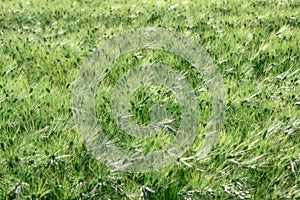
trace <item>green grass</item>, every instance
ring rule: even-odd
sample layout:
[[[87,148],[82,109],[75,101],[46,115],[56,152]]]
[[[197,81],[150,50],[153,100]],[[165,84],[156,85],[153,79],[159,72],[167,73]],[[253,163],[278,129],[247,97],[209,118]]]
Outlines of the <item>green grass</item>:
[[[82,0],[73,2],[69,1],[48,0],[16,1],[1,0],[0,5],[0,178],[0,199],[287,199],[300,199],[300,106],[295,103],[300,101],[300,2],[296,0],[242,1],[184,1],[98,1]],[[85,149],[78,135],[72,115],[72,85],[84,61],[95,49],[99,41],[126,30],[144,27],[162,27],[183,33],[197,41],[211,55],[226,86],[226,117],[223,130],[213,151],[203,160],[194,159],[176,162],[156,172],[140,173],[119,173],[112,170],[92,157]],[[127,70],[142,63],[160,62],[188,72],[188,80],[196,90],[204,87],[199,78],[189,70],[189,64],[182,59],[164,52],[142,50],[128,54],[116,61],[112,70],[98,89],[97,102],[97,112],[108,135],[119,133],[118,128],[113,122],[109,113],[110,89],[124,73],[122,66]],[[156,96],[148,91],[141,91],[132,98],[138,103],[131,106],[138,122],[147,124],[147,110],[153,102],[163,98],[167,98],[166,106],[176,113],[176,105],[172,104],[174,97]],[[208,120],[209,94],[199,94],[199,107],[203,116],[200,126],[204,127]],[[184,157],[192,155],[200,148],[202,132],[196,139]],[[139,102],[138,95],[142,98],[154,97],[143,105],[143,101]],[[131,141],[126,134],[120,133],[120,137],[124,141]],[[142,106],[144,110],[135,109],[137,105]],[[145,142],[145,148],[157,148],[150,146]]]

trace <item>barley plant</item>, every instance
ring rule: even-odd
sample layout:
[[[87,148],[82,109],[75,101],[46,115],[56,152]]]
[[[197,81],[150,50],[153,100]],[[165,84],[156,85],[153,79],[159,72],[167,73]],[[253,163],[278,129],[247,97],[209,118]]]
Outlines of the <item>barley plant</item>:
[[[87,0],[0,0],[0,199],[157,199],[161,200],[178,199],[300,199],[300,0],[294,0],[219,0],[206,1],[152,0],[146,1],[128,0],[124,1],[110,0],[97,1]],[[141,138],[129,135],[119,127],[113,115],[112,99],[117,97],[112,91],[129,72],[145,65],[165,65],[180,73],[193,88],[199,113],[198,135],[190,140],[190,144],[184,154],[174,161],[160,169],[146,172],[131,172],[115,170],[92,155],[80,136],[73,116],[74,112],[73,97],[74,83],[87,58],[95,52],[101,42],[123,32],[145,27],[162,28],[175,31],[194,40],[210,55],[224,83],[226,100],[226,115],[218,138],[206,156],[198,158],[197,153],[202,147],[211,115],[210,93],[201,74],[195,71],[191,63],[179,56],[162,50],[140,49],[120,55],[109,71],[105,71],[95,91],[95,108],[97,119],[105,135],[121,148],[129,150],[150,152],[164,147],[176,133],[169,129],[154,133],[153,137]],[[162,85],[146,84],[133,91],[127,106],[135,124],[144,125],[151,124],[151,117],[169,118],[175,128],[180,126],[181,112],[176,95]]]

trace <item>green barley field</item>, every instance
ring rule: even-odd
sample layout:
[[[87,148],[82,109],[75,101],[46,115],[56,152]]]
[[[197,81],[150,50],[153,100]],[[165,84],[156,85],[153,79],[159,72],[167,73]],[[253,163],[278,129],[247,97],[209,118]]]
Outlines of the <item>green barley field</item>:
[[[184,199],[300,199],[300,0],[236,0],[160,1],[106,0],[101,1],[83,0],[72,1],[62,0],[0,0],[0,199],[154,199],[161,200]],[[81,141],[73,116],[73,85],[84,62],[96,49],[100,42],[125,31],[145,27],[160,27],[178,32],[198,42],[211,56],[224,83],[226,96],[226,114],[223,127],[212,151],[204,158],[198,159],[195,155],[201,147],[210,115],[211,104],[209,93],[200,75],[193,71],[189,62],[180,57],[164,51],[140,49],[123,55],[113,63],[113,67],[105,75],[105,79],[98,85],[95,97],[97,117],[106,134],[118,138],[121,146],[126,149],[136,145],[149,151],[163,147],[166,135],[158,134],[158,138],[150,138],[143,142],[130,137],[118,129],[111,112],[110,103],[113,96],[110,91],[121,77],[136,66],[149,63],[162,63],[186,74],[187,79],[195,91],[201,115],[199,126],[199,135],[192,141],[185,154],[175,162],[159,170],[142,173],[119,172],[100,162],[91,155]],[[160,95],[147,88],[142,88],[135,92],[131,99],[130,110],[137,124],[147,124],[149,120],[148,110],[152,105],[157,102],[168,108],[168,112],[178,118],[180,112],[174,96],[162,87]]]

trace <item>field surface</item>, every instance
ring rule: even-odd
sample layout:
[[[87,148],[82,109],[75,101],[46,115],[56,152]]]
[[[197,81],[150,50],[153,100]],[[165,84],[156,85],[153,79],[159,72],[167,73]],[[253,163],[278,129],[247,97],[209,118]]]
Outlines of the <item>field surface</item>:
[[[83,0],[74,1],[58,0],[12,0],[0,0],[0,199],[187,199],[300,199],[300,0],[278,0],[188,1],[127,1],[105,0],[101,1]],[[95,98],[97,117],[107,135],[119,138],[119,144],[125,149],[138,147],[148,151],[160,148],[168,141],[166,134],[162,133],[143,142],[127,135],[118,129],[110,111],[110,103],[113,96],[110,90],[125,73],[142,64],[157,63],[165,64],[187,75],[187,79],[195,91],[200,112],[199,135],[194,139],[185,154],[175,162],[157,171],[142,173],[119,172],[98,161],[89,153],[81,140],[72,114],[73,102],[73,84],[84,62],[95,50],[100,42],[125,31],[144,27],[161,27],[178,32],[198,42],[211,56],[224,83],[226,95],[226,114],[223,128],[213,149],[205,158],[199,159],[194,155],[201,147],[209,119],[211,106],[209,93],[200,76],[191,70],[191,65],[182,58],[163,51],[147,50],[139,50],[122,55],[113,65],[112,69],[105,74],[105,79],[98,85]],[[149,124],[148,111],[154,103],[159,102],[178,120],[179,112],[174,95],[162,87],[159,95],[149,88],[141,88],[132,95],[130,111],[138,124]]]

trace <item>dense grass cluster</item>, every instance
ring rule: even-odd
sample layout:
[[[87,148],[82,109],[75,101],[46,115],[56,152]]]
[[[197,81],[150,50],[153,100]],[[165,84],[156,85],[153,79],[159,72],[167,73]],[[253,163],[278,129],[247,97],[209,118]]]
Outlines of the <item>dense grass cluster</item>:
[[[2,0],[0,6],[0,199],[215,199],[300,199],[300,105],[296,102],[300,102],[300,4],[298,0],[203,1],[139,1],[45,0],[17,1]],[[143,27],[162,27],[180,32],[196,40],[208,52],[215,62],[226,87],[226,118],[224,122],[224,128],[214,149],[205,159],[183,159],[159,171],[144,173],[120,173],[112,170],[95,159],[87,152],[78,135],[72,114],[72,85],[84,61],[95,49],[99,41],[126,30]],[[140,50],[123,56],[116,62],[104,81],[100,84],[96,99],[99,119],[108,134],[118,134],[118,129],[109,112],[110,89],[126,71],[143,63],[162,63],[187,72],[189,81],[199,96],[199,108],[201,112],[201,126],[204,130],[209,118],[209,95],[200,78],[190,70],[189,65],[185,60],[165,52]],[[148,121],[145,111],[156,101],[163,101],[172,114],[179,112],[173,96],[166,91],[161,95],[156,96],[148,90],[137,91],[132,98],[132,110],[140,124]],[[201,146],[203,130],[190,147],[184,158],[193,155]],[[145,148],[156,148],[160,143],[146,141]],[[130,138],[120,132],[120,138],[130,142]],[[141,106],[146,110],[138,110]]]

